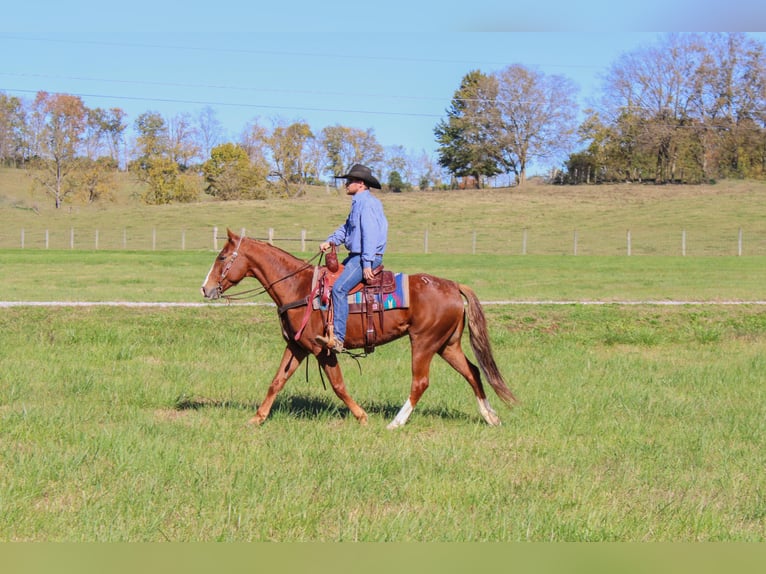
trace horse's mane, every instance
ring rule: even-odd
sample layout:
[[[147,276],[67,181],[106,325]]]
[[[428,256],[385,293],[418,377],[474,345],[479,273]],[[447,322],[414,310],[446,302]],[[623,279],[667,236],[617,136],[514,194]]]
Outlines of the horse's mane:
[[[281,248],[266,241],[246,236],[243,240],[255,243],[269,250],[277,252],[283,256],[301,263],[308,263],[308,261],[300,258]]]

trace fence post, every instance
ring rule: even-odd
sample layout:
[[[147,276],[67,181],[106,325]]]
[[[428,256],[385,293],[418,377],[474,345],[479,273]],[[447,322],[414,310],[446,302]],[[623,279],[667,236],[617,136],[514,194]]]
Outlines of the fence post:
[[[578,252],[578,233],[576,229],[574,230],[573,239],[573,252],[574,256],[577,256]]]
[[[742,228],[739,228],[738,235],[738,256],[742,256],[743,246],[743,232]]]
[[[305,229],[301,229],[301,252],[305,252],[306,250],[306,237],[307,233]]]
[[[472,254],[474,255],[476,254],[477,234],[477,233],[474,229],[472,236]]]
[[[94,239],[95,250],[98,250],[99,248],[99,229],[95,230],[95,241]]]
[[[185,229],[182,229],[181,244],[181,249],[184,250],[185,250]]]
[[[156,228],[153,228],[152,231],[152,249],[153,251],[156,250]]]
[[[424,253],[428,254],[428,229],[426,229],[424,233]]]
[[[74,249],[74,229],[72,226],[70,229],[70,249]]]
[[[273,228],[269,228],[268,233],[268,243],[272,245],[273,245],[274,237],[274,230]]]
[[[126,249],[127,247],[127,229],[125,228],[123,228],[123,242],[122,240],[123,249]]]
[[[627,256],[631,256],[632,251],[632,247],[631,232],[630,230],[627,230]]]
[[[686,256],[686,231],[685,228],[682,232],[682,256]]]
[[[527,230],[525,227],[523,231],[522,244],[522,255],[526,255],[527,253]]]
[[[217,252],[218,250],[218,243],[217,236],[218,230],[217,226],[213,226],[213,250]]]
[[[48,249],[49,247],[49,231],[47,228],[45,231],[45,248]]]
[[[21,243],[21,249],[24,249],[25,245],[25,230],[23,227],[21,230],[21,235],[20,239]]]

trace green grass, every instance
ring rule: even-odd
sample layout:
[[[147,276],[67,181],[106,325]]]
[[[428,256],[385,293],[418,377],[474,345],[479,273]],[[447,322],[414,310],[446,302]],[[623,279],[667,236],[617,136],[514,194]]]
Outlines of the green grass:
[[[491,397],[505,424],[491,429],[482,422],[468,386],[440,360],[433,363],[432,384],[406,427],[394,433],[384,429],[407,395],[409,384],[408,346],[404,340],[379,349],[359,367],[343,359],[348,387],[370,415],[370,425],[361,428],[329,390],[325,390],[313,364],[294,375],[262,428],[244,424],[262,398],[279,358],[279,333],[273,308],[231,307],[150,310],[115,308],[8,308],[0,314],[2,385],[0,389],[0,540],[123,541],[354,541],[697,541],[701,540],[760,541],[766,540],[765,400],[762,375],[766,370],[766,314],[760,307],[624,307],[614,305],[490,307],[487,311],[496,357],[522,404],[509,411]]]
[[[686,256],[737,256],[739,233],[742,229],[742,255],[766,257],[766,182],[725,181],[715,185],[700,186],[609,185],[605,186],[552,186],[531,184],[524,188],[446,192],[380,193],[390,224],[388,253],[392,255],[453,254],[521,255],[525,252],[529,255],[574,255],[574,232],[577,236],[577,255],[627,256],[627,231],[631,232],[631,255],[682,256],[682,233],[686,232]],[[25,249],[45,249],[47,237],[48,249],[105,250],[212,250],[214,227],[222,237],[227,226],[255,237],[267,237],[271,227],[280,246],[297,251],[302,231],[307,237],[306,251],[310,251],[345,219],[350,199],[333,189],[314,187],[303,198],[240,202],[204,201],[188,205],[142,206],[125,192],[114,201],[92,205],[72,204],[56,211],[44,196],[32,194],[19,180],[18,170],[0,169],[0,249],[20,249],[23,231]],[[131,182],[127,178],[123,186],[130,190]]]
[[[457,255],[392,255],[386,257],[385,265],[388,269],[410,273],[426,272],[458,281],[473,287],[483,301],[513,300],[534,301],[566,300],[633,301],[714,301],[729,300],[754,301],[766,299],[766,262],[764,257],[648,257]],[[0,250],[0,267],[4,271],[2,301],[128,301],[201,302],[199,288],[215,258],[213,251],[142,251]],[[251,288],[258,285],[253,279],[246,279],[241,288]],[[263,295],[256,300],[270,301]],[[299,254],[308,259],[314,254]]]
[[[0,541],[764,541],[766,537],[765,421],[766,313],[762,305],[611,305],[544,304],[486,305],[496,360],[522,403],[510,411],[490,396],[504,423],[497,429],[484,425],[468,385],[438,359],[433,362],[431,385],[406,426],[395,433],[384,430],[408,394],[410,374],[407,340],[382,347],[360,364],[342,359],[349,392],[369,413],[370,425],[362,428],[321,381],[314,362],[295,373],[262,428],[246,426],[272,378],[283,346],[274,308],[215,304],[189,308],[67,307],[1,307],[0,311]],[[726,182],[706,187],[615,186],[382,195],[392,228],[386,267],[407,272],[425,271],[472,285],[483,301],[763,301],[766,282],[766,186],[756,182]],[[323,237],[346,215],[349,199],[320,189],[299,200],[145,207],[119,196],[114,203],[54,210],[38,197],[17,194],[24,181],[9,185],[5,173],[0,198],[0,264],[4,301],[111,301],[200,302],[199,287],[213,260],[212,227],[244,228],[261,237],[273,226],[278,237]],[[738,229],[744,232],[744,257],[735,257]],[[687,229],[687,257],[680,257],[680,230]],[[625,230],[632,232],[633,256],[626,257]],[[527,229],[528,255],[521,255],[522,230]],[[573,230],[578,232],[578,256],[572,254]],[[19,249],[20,229],[25,229],[26,249]],[[75,249],[69,249],[70,229],[75,229]],[[44,229],[49,231],[49,249],[42,246]],[[422,253],[427,229],[430,253]]]

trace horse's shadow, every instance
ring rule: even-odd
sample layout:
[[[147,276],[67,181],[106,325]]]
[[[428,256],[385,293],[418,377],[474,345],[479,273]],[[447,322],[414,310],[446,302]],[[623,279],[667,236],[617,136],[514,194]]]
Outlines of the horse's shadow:
[[[282,413],[294,418],[303,419],[316,419],[322,416],[338,416],[346,419],[350,414],[349,410],[332,397],[327,398],[310,395],[299,394],[276,397],[270,417],[277,413]],[[199,410],[209,408],[238,410],[252,412],[258,409],[258,404],[242,401],[191,396],[183,394],[175,400],[173,407],[176,411]],[[448,420],[470,420],[471,416],[466,413],[455,409],[444,407],[424,407],[418,409],[419,415],[423,416]],[[394,418],[401,406],[390,402],[371,402],[363,405],[368,414],[376,414],[388,419]]]

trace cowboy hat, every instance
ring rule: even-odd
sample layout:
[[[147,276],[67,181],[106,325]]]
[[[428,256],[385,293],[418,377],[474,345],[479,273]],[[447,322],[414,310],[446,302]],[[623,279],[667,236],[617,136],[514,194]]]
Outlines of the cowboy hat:
[[[346,175],[335,176],[335,179],[348,179],[352,178],[361,180],[365,182],[367,186],[372,188],[381,189],[381,184],[372,174],[370,168],[361,164],[354,164]]]

